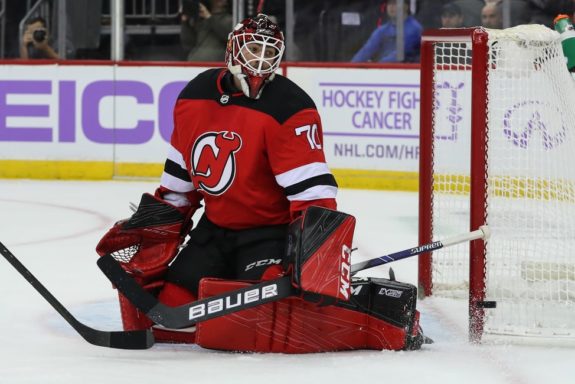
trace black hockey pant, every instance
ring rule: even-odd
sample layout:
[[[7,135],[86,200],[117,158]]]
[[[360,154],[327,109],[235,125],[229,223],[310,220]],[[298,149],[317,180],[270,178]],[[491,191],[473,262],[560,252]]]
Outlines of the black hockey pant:
[[[189,240],[169,267],[166,280],[186,288],[197,296],[199,280],[205,277],[244,280],[258,280],[270,265],[281,265],[284,256],[287,231],[287,224],[238,230],[225,229],[217,226],[208,220],[204,214],[195,228],[191,231]]]

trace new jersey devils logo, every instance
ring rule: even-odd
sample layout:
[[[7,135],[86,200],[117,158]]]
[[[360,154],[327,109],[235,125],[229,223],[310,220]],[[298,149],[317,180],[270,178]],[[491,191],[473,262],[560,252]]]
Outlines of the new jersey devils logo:
[[[193,146],[191,160],[192,171],[198,188],[203,190],[213,195],[219,195],[225,192],[231,186],[236,174],[236,168],[235,153],[241,148],[242,144],[241,138],[237,133],[225,131],[223,132],[208,132],[198,137]]]

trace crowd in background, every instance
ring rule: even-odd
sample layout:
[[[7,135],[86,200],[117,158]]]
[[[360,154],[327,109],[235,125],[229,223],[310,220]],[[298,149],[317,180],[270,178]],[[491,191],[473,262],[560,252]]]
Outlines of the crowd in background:
[[[398,7],[395,0],[293,0],[295,25],[293,31],[293,45],[289,47],[291,60],[302,61],[369,62],[398,62],[396,48],[397,20],[403,20],[404,54],[400,61],[416,63],[419,59],[419,43],[422,31],[429,28],[483,26],[489,28],[504,28],[502,0],[402,0],[404,5],[401,17],[397,17]],[[160,60],[223,61],[228,32],[232,29],[232,0],[132,0],[124,2],[127,14],[139,1],[149,5],[153,1],[158,1],[158,7],[166,7],[163,14],[167,16],[158,22],[174,27],[161,29],[156,25],[148,29],[138,27],[134,23],[150,26],[146,20],[126,19],[127,28],[125,56],[126,60]],[[50,44],[55,25],[41,18],[30,18],[23,36],[17,26],[27,12],[25,1],[6,3],[5,49],[4,58],[57,58],[58,54]],[[74,48],[65,57],[76,59],[110,59],[110,37],[109,28],[110,0],[91,0],[90,7],[100,7],[100,12],[82,13],[80,26],[70,34],[70,46]],[[552,28],[555,16],[562,13],[572,16],[575,10],[575,0],[510,0],[509,26],[532,23],[543,24]],[[246,16],[254,15],[259,10],[275,17],[280,26],[285,27],[285,0],[244,0]],[[34,29],[46,31],[42,40],[34,39]],[[99,26],[86,30],[87,17]],[[86,35],[90,38],[80,42],[76,37]]]

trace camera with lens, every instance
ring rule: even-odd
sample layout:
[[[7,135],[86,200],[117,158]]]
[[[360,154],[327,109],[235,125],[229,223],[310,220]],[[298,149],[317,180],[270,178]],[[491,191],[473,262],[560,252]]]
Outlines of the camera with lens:
[[[33,33],[33,39],[38,43],[44,42],[47,36],[47,30],[43,28],[41,29],[36,29]]]

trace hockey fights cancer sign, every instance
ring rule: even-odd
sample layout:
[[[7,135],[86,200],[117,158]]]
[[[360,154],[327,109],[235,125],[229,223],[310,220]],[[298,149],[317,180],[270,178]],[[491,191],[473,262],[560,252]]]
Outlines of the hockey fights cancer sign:
[[[304,89],[311,94],[321,114],[324,130],[324,150],[331,168],[345,168],[417,172],[419,157],[419,109],[420,105],[419,86],[419,72],[416,68],[402,69],[385,69],[331,68],[299,68],[288,68],[288,76],[302,86],[308,78],[314,80]]]

